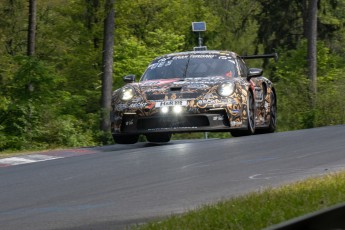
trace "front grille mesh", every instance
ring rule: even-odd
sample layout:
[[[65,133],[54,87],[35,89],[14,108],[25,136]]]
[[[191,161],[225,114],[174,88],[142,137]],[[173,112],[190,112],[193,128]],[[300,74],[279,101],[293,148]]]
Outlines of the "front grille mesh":
[[[160,117],[156,117],[142,118],[138,119],[137,126],[138,130],[164,129],[165,128],[185,128],[202,127],[209,126],[210,124],[208,118],[205,116],[177,116],[171,117],[173,116],[162,116]]]

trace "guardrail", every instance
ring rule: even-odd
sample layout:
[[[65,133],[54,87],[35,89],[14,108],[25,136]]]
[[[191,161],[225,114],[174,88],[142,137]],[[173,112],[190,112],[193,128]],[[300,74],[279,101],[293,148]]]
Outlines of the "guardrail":
[[[319,211],[299,217],[290,220],[270,227],[264,230],[338,230],[345,229],[345,203],[341,203],[343,204],[336,205],[324,210]]]

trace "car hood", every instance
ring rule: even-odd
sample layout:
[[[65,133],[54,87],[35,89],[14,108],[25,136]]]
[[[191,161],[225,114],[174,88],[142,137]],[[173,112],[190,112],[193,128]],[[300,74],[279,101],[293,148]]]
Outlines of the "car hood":
[[[204,77],[202,78],[190,78],[180,79],[180,78],[160,80],[153,80],[141,82],[137,83],[140,93],[145,99],[150,100],[162,100],[183,98],[186,99],[193,99],[206,94],[215,92],[219,84],[232,80],[222,77]]]

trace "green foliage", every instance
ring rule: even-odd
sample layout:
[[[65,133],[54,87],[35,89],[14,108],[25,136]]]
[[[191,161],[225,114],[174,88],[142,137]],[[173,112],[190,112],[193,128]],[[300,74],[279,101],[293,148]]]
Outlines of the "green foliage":
[[[49,122],[42,124],[42,130],[41,128],[42,135],[40,135],[40,142],[52,143],[56,146],[69,146],[73,147],[82,146],[91,146],[96,145],[94,138],[95,137],[91,129],[86,126],[83,121],[71,115],[61,115],[56,119],[52,120],[48,117],[44,118]],[[88,124],[92,126],[92,123],[98,120],[93,115],[92,119],[94,120],[88,119],[89,123]]]
[[[306,77],[306,45],[304,42],[297,50],[281,51],[280,60],[275,67],[274,78],[276,81],[276,89],[278,101],[278,127],[279,131],[284,131],[292,129],[300,129],[309,127],[310,125],[308,121],[312,116],[313,112],[310,107],[309,94],[309,81]]]
[[[58,88],[64,81],[64,79],[56,75],[53,69],[45,63],[35,58],[22,57],[18,56],[11,61],[16,62],[17,69],[12,76],[8,76],[5,80],[6,84],[2,85],[1,98],[2,103],[0,109],[0,130],[1,134],[0,143],[0,150],[5,149],[38,149],[56,146],[73,146],[90,145],[95,144],[92,132],[89,128],[95,119],[94,118],[85,125],[83,121],[78,119],[73,115],[65,115],[67,105],[75,103],[70,101],[70,94]]]
[[[25,27],[27,24],[27,18],[28,12],[26,12],[27,9],[26,2],[18,0],[4,0],[0,2],[0,54],[1,56],[6,54],[15,55],[20,55],[26,53],[26,45],[25,40],[27,36]]]
[[[316,110],[315,118],[315,122],[316,126],[321,126],[341,124],[345,124],[345,100],[344,102],[345,95],[344,90],[345,84],[345,80],[343,76],[345,69],[343,65],[343,60],[340,56],[332,54],[329,49],[325,45],[321,43],[318,48],[318,90]]]
[[[207,3],[213,11],[213,14],[218,16],[213,25],[207,26],[216,28],[211,31],[206,32],[207,43],[212,49],[231,50],[235,51],[240,54],[250,54],[255,53],[256,46],[254,45],[257,38],[258,27],[258,22],[254,20],[254,15],[260,12],[260,4],[256,1],[247,1],[225,0],[215,0],[211,1],[207,1]],[[207,37],[210,32],[212,37]],[[209,24],[209,20],[207,20],[207,24]]]
[[[115,45],[114,71],[115,78],[114,81],[116,85],[115,89],[122,86],[122,77],[129,74],[134,74],[140,77],[143,72],[153,57],[147,53],[148,50],[145,44],[134,37],[127,38],[118,45]]]
[[[59,78],[53,75],[53,73],[40,61],[34,57],[24,57],[18,56],[15,58],[20,66],[13,78],[12,86],[9,90],[12,96],[16,100],[24,100],[30,98],[35,98],[35,100],[44,101],[51,96],[50,86],[53,85],[58,84]]]
[[[114,72],[115,78],[115,89],[123,85],[122,77],[131,74],[135,74],[138,78],[142,75],[148,65],[155,57],[172,52],[181,51],[181,49],[184,45],[184,36],[175,34],[170,31],[164,32],[160,29],[156,30],[148,33],[148,42],[143,42],[132,36],[127,39],[125,39],[118,44],[115,45]]]
[[[315,109],[311,104],[311,97],[309,89],[310,83],[306,73],[306,42],[302,42],[296,50],[282,51],[280,59],[275,68],[274,77],[276,81],[276,91],[278,95],[278,112],[279,110],[278,120],[279,124],[277,128],[281,131],[296,129],[301,129],[327,125],[344,124],[344,112],[345,104],[343,99],[344,95],[342,88],[344,87],[345,81],[342,75],[344,69],[340,56],[330,53],[330,50],[321,42],[318,43],[318,80],[317,84],[318,88],[318,92]]]
[[[207,21],[207,31],[203,33],[204,43],[210,49],[221,49],[232,50],[240,54],[249,54],[267,52],[278,49],[281,57],[279,63],[268,65],[271,78],[276,84],[278,96],[278,127],[279,131],[343,123],[345,118],[344,93],[343,89],[345,84],[342,74],[344,70],[345,15],[344,10],[345,0],[329,1],[320,1],[319,8],[318,92],[316,106],[312,109],[309,91],[309,81],[306,76],[306,42],[302,40],[304,32],[305,9],[301,1],[290,1],[216,0],[212,1],[198,0],[141,0],[133,1],[115,0],[114,89],[123,85],[122,77],[129,74],[134,74],[139,78],[153,58],[171,52],[190,50],[198,44],[198,34],[191,31],[191,21]],[[27,44],[28,3],[17,0],[5,0],[0,3],[0,150],[43,148],[55,146],[72,146],[111,143],[110,133],[100,133],[98,124],[100,111],[102,47],[103,39],[104,0],[52,0],[48,1],[37,0],[37,23],[36,56],[29,58],[25,56]],[[173,138],[204,138],[204,133],[197,134],[178,134]],[[227,138],[229,133],[209,133],[209,138]],[[256,67],[261,66],[261,61],[252,61],[249,66]]]

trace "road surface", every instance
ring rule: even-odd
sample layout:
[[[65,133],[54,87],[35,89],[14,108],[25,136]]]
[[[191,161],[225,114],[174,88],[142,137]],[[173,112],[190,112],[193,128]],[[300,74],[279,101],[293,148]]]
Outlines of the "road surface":
[[[89,154],[63,155],[51,154],[57,159],[4,167],[0,167],[0,230],[23,229],[123,229],[129,224],[139,224],[151,219],[185,211],[207,204],[238,195],[326,173],[345,169],[345,125],[329,127],[235,138],[185,141],[173,141],[167,144],[157,145],[145,143],[138,143],[134,145],[116,145],[76,150]]]

